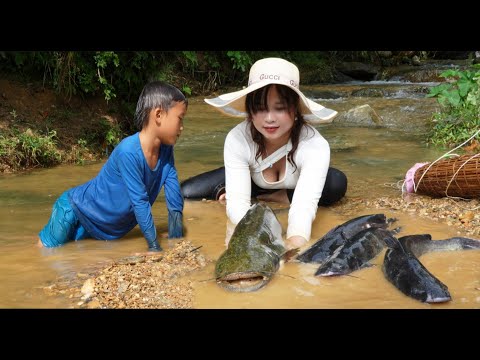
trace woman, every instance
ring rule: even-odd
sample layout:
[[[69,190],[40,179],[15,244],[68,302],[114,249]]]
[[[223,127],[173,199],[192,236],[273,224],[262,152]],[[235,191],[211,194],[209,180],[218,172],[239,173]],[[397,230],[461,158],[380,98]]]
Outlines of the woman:
[[[329,168],[330,158],[330,149],[328,143],[315,128],[307,124],[306,119],[318,123],[331,122],[337,112],[307,99],[299,89],[299,71],[295,65],[283,59],[277,58],[265,58],[256,62],[250,69],[248,87],[240,91],[225,94],[213,99],[204,99],[207,103],[230,115],[246,116],[245,120],[230,131],[226,138],[224,148],[225,180],[225,193],[218,196],[226,199],[226,211],[229,219],[235,226],[251,207],[251,196],[260,200],[290,203],[286,244],[287,248],[298,248],[310,240],[312,222],[315,218],[318,205],[329,205],[339,200],[344,196],[347,186],[347,179],[344,173],[334,168]]]

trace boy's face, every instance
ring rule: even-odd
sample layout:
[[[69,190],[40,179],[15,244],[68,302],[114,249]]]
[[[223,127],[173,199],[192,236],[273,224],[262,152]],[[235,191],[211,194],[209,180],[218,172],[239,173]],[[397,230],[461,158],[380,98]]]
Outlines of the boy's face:
[[[186,105],[182,102],[177,102],[168,112],[162,111],[161,127],[160,128],[161,133],[160,138],[162,143],[168,145],[174,145],[180,136],[183,129],[183,119],[185,115],[187,110]]]

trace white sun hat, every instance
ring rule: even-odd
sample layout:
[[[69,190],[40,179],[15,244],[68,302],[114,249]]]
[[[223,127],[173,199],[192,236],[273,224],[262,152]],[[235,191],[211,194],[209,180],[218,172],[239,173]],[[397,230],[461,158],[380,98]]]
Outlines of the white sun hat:
[[[248,86],[242,90],[221,95],[215,98],[209,99],[204,99],[206,103],[217,108],[225,114],[240,117],[246,117],[245,100],[247,94],[267,85],[272,84],[277,84],[284,85],[290,88],[298,94],[300,98],[300,112],[306,120],[312,123],[330,123],[337,114],[337,111],[325,107],[317,103],[306,98],[304,94],[299,89],[300,79],[298,67],[282,58],[264,58],[254,63],[250,69]]]

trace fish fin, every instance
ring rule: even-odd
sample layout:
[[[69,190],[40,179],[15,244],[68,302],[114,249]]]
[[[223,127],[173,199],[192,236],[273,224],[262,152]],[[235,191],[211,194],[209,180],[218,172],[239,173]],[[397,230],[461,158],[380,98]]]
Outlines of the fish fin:
[[[388,235],[382,238],[386,246],[393,249],[400,248],[404,249],[403,248],[401,244],[397,238],[392,235]]]
[[[343,245],[338,246],[331,255],[327,257],[321,266],[325,265],[327,263],[333,259],[336,258],[343,248],[344,248],[345,244],[341,244]]]
[[[366,268],[378,266],[376,264],[372,264],[368,262],[364,263],[361,267],[362,268]]]
[[[480,248],[480,240],[470,238],[462,237],[453,237],[451,238],[446,239],[443,241],[448,241],[453,242],[453,241],[457,242],[460,248],[465,250],[472,249],[476,249]]]
[[[282,259],[286,262],[290,261],[292,258],[298,254],[300,249],[299,248],[295,248],[287,251],[282,255]]]
[[[387,224],[391,224],[397,221],[399,219],[395,218],[388,218],[386,221]]]
[[[397,234],[401,231],[402,227],[398,227],[396,228],[391,230],[392,233]]]

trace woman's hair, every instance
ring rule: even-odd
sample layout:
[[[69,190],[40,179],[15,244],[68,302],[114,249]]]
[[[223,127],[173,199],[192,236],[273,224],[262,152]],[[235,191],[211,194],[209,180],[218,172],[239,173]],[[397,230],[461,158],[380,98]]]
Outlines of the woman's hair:
[[[299,95],[287,86],[275,84],[270,84],[248,94],[247,93],[245,105],[250,123],[250,129],[253,141],[259,146],[255,157],[257,160],[265,149],[265,145],[264,138],[260,132],[252,125],[252,115],[260,111],[267,109],[267,99],[268,93],[272,86],[276,86],[280,98],[286,105],[289,110],[293,107],[296,119],[291,130],[290,137],[292,145],[292,149],[288,154],[287,158],[294,168],[297,168],[296,164],[293,159],[299,143],[300,132],[303,126],[307,126],[307,124],[299,110]]]
[[[167,112],[179,102],[183,102],[187,108],[188,106],[188,101],[184,94],[180,90],[173,86],[164,82],[158,81],[153,81],[146,84],[140,94],[137,104],[134,118],[134,122],[138,129],[141,130],[148,124],[149,115],[151,110],[158,107]]]

